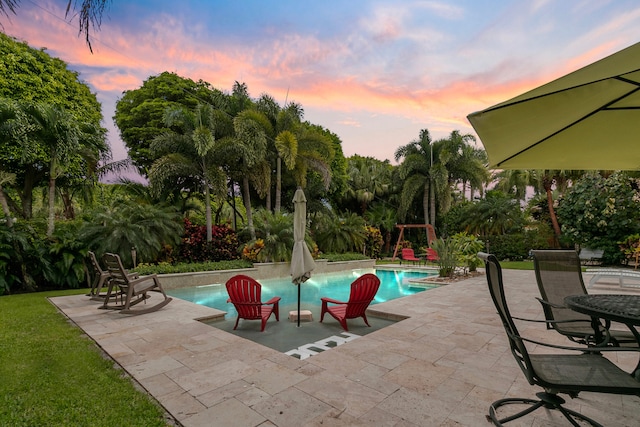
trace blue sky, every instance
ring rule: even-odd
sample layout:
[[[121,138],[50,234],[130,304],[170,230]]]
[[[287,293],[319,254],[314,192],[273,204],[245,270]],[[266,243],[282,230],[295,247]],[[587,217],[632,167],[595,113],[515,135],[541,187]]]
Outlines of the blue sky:
[[[427,128],[434,139],[445,137],[453,130],[474,133],[465,116],[512,97],[640,41],[640,3],[634,0],[430,1],[359,0],[345,1],[274,1],[262,0],[240,1],[135,1],[113,0],[107,10],[100,31],[94,34],[92,55],[77,32],[77,21],[64,22],[65,0],[22,0],[17,16],[0,18],[4,32],[66,61],[90,85],[101,101],[115,160],[127,156],[112,120],[115,103],[123,91],[138,88],[149,77],[167,70],[195,80],[205,80],[220,90],[229,91],[235,81],[245,82],[253,98],[267,92],[283,105],[285,98],[302,104],[307,120],[330,129],[342,139],[345,156],[356,154],[394,161],[395,150],[417,138],[421,129]]]

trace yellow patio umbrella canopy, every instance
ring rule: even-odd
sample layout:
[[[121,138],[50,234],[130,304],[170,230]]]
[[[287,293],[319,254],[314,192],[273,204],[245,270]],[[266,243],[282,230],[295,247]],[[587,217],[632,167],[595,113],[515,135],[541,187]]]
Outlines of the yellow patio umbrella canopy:
[[[640,170],[640,42],[623,50],[514,98],[479,112],[469,114],[468,119],[482,142],[488,155],[491,168],[502,169],[602,170]]]

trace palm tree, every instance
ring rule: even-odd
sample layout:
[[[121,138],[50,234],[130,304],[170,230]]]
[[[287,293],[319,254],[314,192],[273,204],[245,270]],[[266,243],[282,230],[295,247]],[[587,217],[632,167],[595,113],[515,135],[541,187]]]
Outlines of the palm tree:
[[[24,119],[23,110],[19,104],[11,100],[4,98],[0,98],[0,136],[3,140],[7,140],[11,139],[19,141],[23,138],[27,128]],[[0,203],[2,207],[6,222],[9,227],[13,227],[13,221],[11,213],[5,193],[4,185],[14,185],[16,180],[16,175],[0,168]]]
[[[149,173],[150,184],[156,193],[178,186],[177,191],[193,185],[204,189],[204,196],[207,237],[208,242],[212,241],[212,222],[211,199],[212,192],[216,195],[222,196],[226,191],[226,185],[225,176],[218,164],[218,159],[216,154],[215,125],[215,120],[212,109],[208,104],[198,104],[192,112],[180,107],[170,107],[165,111],[164,120],[167,127],[177,129],[180,133],[172,131],[164,133],[155,138],[150,147],[158,158],[153,164]]]
[[[347,159],[347,172],[349,179],[349,183],[345,197],[358,203],[362,215],[366,214],[368,207],[376,198],[381,198],[389,193],[391,186],[391,181],[392,167],[387,160],[383,162],[371,157],[364,157],[355,155]]]
[[[239,160],[239,172],[241,176],[243,195],[247,219],[247,227],[252,241],[256,239],[253,222],[250,193],[250,179],[255,184],[258,192],[266,193],[269,188],[268,177],[270,173],[265,176],[265,170],[269,173],[269,166],[265,169],[267,143],[266,130],[270,125],[265,115],[255,110],[248,109],[243,111],[236,116],[233,121],[235,136],[231,141],[232,145],[226,149],[231,149]]]
[[[30,133],[31,137],[44,145],[49,153],[48,209],[47,234],[48,238],[53,235],[55,224],[55,186],[56,180],[63,172],[69,157],[79,151],[81,135],[80,127],[71,114],[62,109],[49,104],[29,104],[25,110],[32,122],[34,128]]]
[[[533,170],[503,170],[493,176],[493,180],[497,181],[495,188],[513,196],[519,200],[525,200],[526,196],[527,188],[536,184],[535,179],[535,175]]]
[[[281,169],[281,164],[283,160],[288,170],[293,170],[296,164],[298,153],[298,136],[300,128],[300,124],[304,114],[304,111],[300,105],[296,103],[290,103],[278,113],[276,124],[276,129],[278,133],[275,139],[275,145],[277,152],[276,179],[276,193],[275,208],[276,212],[280,210],[281,206],[281,194],[282,190],[281,185],[282,178]]]
[[[383,203],[376,203],[366,212],[365,217],[371,224],[385,231],[385,253],[390,253],[391,238],[393,230],[397,222],[396,211],[391,209]]]
[[[434,150],[429,132],[426,128],[420,131],[419,139],[398,148],[395,153],[395,161],[403,160],[399,167],[400,178],[404,181],[402,189],[399,216],[405,218],[409,208],[416,196],[421,195],[425,224],[435,224],[435,188],[438,183],[442,186],[442,168],[433,168],[438,163],[434,161]],[[431,222],[429,215],[431,205]]]
[[[335,151],[329,138],[306,122],[298,128],[296,136],[298,143],[298,152],[295,158],[295,166],[293,170],[294,179],[298,186],[306,188],[307,184],[307,175],[310,170],[315,172],[319,175],[326,191],[331,183],[331,163],[335,155]]]

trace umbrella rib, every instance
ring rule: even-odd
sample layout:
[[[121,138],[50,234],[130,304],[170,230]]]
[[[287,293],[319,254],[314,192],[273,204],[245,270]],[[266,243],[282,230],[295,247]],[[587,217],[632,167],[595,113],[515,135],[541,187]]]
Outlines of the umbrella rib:
[[[614,108],[608,108],[608,107],[640,90],[640,86],[638,83],[618,77],[616,77],[617,79],[626,81],[626,82],[634,84],[636,88],[621,96],[611,101],[580,118],[531,145],[515,153],[496,164],[496,167],[500,167],[504,163],[521,154],[533,148],[558,134],[570,128],[601,111],[607,110],[636,109],[640,109],[640,107]]]
[[[478,114],[482,114],[498,110],[534,100],[572,90],[577,88],[594,84],[610,79],[614,79],[636,86],[640,86],[640,83],[623,77],[620,75],[612,76],[592,81],[578,85],[567,87],[562,89],[517,101],[488,108],[479,112],[470,114],[469,116],[473,116]],[[626,75],[635,72],[640,71],[640,68],[623,73]]]

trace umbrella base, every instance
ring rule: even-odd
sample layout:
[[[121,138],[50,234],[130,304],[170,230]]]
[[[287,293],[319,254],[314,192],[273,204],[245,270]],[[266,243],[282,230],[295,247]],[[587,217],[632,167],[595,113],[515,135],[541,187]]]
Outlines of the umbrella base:
[[[313,321],[312,314],[313,313],[309,310],[300,310],[300,321]],[[299,311],[295,310],[289,312],[289,317],[288,315],[289,320],[293,322],[298,320],[298,312]]]

